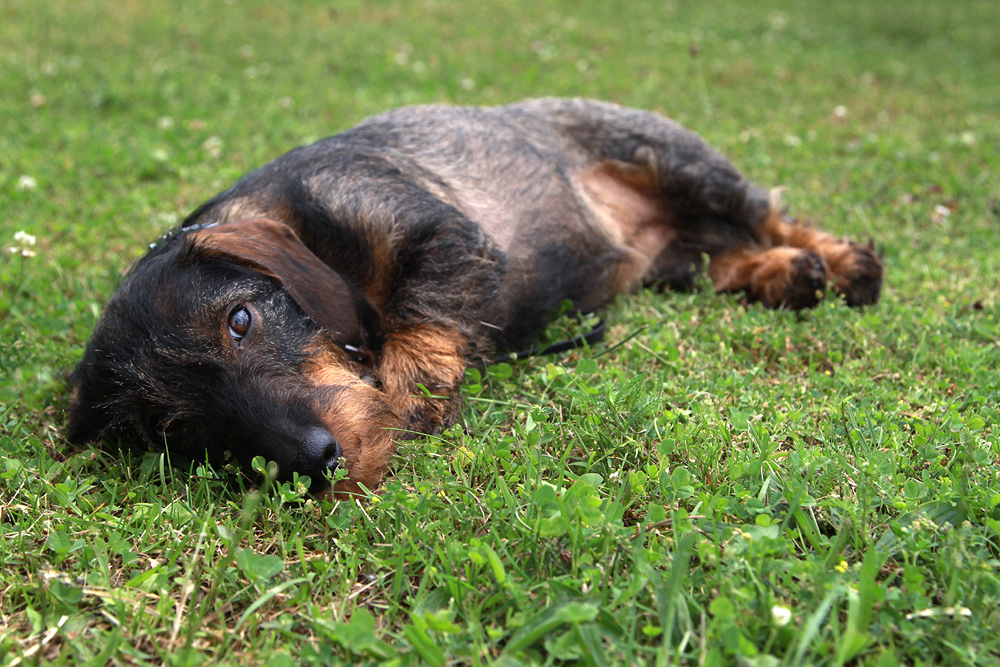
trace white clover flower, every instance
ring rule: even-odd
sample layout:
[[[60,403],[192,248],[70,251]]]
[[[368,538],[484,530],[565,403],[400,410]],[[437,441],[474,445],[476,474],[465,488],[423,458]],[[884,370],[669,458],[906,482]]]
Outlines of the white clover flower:
[[[932,220],[937,223],[942,223],[951,215],[951,211],[949,207],[942,205],[936,205],[933,212]]]
[[[25,258],[36,257],[36,252],[29,247],[36,245],[36,237],[22,230],[18,230],[13,236],[14,241],[17,245],[5,247],[5,251],[13,255],[19,255]]]
[[[777,627],[784,627],[790,622],[792,614],[791,615],[791,610],[786,607],[779,605],[775,605],[771,607],[772,618],[774,623]]]
[[[37,187],[37,183],[36,179],[30,176],[26,175],[21,175],[18,181],[17,188],[18,191],[28,191],[33,190]]]
[[[27,233],[22,230],[20,230],[14,234],[14,241],[26,245],[31,246],[35,245],[36,241],[36,237]]]
[[[210,156],[218,158],[221,154],[223,144],[222,140],[217,136],[211,136],[203,143],[202,147],[208,152]]]
[[[931,607],[907,614],[905,618],[908,620],[912,620],[916,618],[931,618],[940,616],[961,617],[967,618],[972,616],[972,612],[969,608],[962,606],[953,606],[951,607]]]

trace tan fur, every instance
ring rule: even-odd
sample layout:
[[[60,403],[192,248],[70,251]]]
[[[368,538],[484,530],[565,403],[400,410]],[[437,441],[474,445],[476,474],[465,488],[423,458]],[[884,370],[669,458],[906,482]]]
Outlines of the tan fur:
[[[214,221],[221,223],[251,218],[265,218],[284,221],[295,230],[295,222],[297,217],[287,203],[280,200],[273,200],[260,196],[247,196],[234,199],[221,208]]]
[[[772,207],[763,228],[772,244],[778,246],[783,245],[813,251],[823,258],[827,267],[827,277],[836,291],[843,293],[861,269],[865,258],[875,256],[871,247],[865,247],[846,239],[839,238],[808,225],[799,219],[789,223],[781,213],[777,189],[772,194]]]
[[[656,172],[649,166],[641,166],[610,160],[601,163],[578,175],[580,193],[604,234],[627,252],[627,258],[617,267],[613,287],[618,294],[636,289],[658,255],[670,244],[676,241],[677,233],[669,223],[669,215],[656,196]]]
[[[373,271],[375,278],[366,282],[361,288],[362,295],[378,310],[383,310],[386,306],[390,295],[387,287],[392,283],[389,279],[394,263],[393,249],[394,239],[377,237],[372,239]]]
[[[739,248],[716,255],[711,260],[709,266],[709,275],[716,290],[721,292],[746,290],[751,297],[772,308],[785,305],[784,291],[787,284],[793,280],[793,262],[800,257],[802,250],[790,247],[777,247],[762,251],[755,249]]]
[[[316,406],[318,415],[325,426],[340,442],[344,456],[344,465],[350,475],[349,479],[338,482],[334,490],[336,496],[342,498],[361,491],[361,485],[371,490],[381,482],[396,446],[395,439],[402,436],[403,425],[395,415],[382,393],[359,378],[350,368],[351,364],[342,351],[336,348],[324,348],[313,353],[303,372],[317,387],[318,397],[328,399],[325,404]]]
[[[422,324],[391,334],[386,340],[376,371],[383,383],[383,391],[397,414],[406,419],[410,426],[419,431],[431,431],[453,422],[458,404],[456,399],[466,366],[465,354],[466,338],[456,331],[431,324]],[[418,386],[422,385],[431,393],[429,398]]]

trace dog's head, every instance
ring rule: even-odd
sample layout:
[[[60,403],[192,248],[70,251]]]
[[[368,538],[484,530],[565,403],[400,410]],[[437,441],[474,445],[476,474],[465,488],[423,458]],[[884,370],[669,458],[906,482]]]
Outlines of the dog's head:
[[[233,456],[246,468],[256,455],[278,464],[280,479],[290,479],[294,471],[311,478],[313,492],[323,490],[336,466],[345,464],[351,479],[337,486],[338,493],[356,490],[359,483],[371,487],[380,480],[394,448],[393,438],[399,423],[375,383],[361,314],[363,305],[350,285],[306,248],[287,225],[259,218],[177,233],[163,240],[135,265],[109,303],[72,378],[77,385],[71,401],[68,439],[79,444],[111,437],[169,446],[192,456],[207,453],[217,462]]]

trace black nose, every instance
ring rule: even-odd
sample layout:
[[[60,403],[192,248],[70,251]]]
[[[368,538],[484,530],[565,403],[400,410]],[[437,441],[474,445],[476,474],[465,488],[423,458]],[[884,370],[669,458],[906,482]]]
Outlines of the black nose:
[[[340,444],[335,437],[324,428],[315,427],[308,430],[302,439],[300,445],[300,455],[299,460],[303,474],[309,475],[312,481],[312,490],[322,489],[328,486],[326,478],[327,470],[331,473],[336,469],[343,453]]]

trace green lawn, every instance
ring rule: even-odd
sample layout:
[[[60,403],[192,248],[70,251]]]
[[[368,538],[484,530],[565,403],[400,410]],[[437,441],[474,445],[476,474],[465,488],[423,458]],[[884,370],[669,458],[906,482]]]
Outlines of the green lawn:
[[[757,2],[430,0],[416,2],[0,0],[0,665],[410,664],[995,665],[1000,663],[1000,16],[995,1]],[[76,451],[63,440],[68,375],[120,274],[162,231],[250,168],[385,109],[419,102],[494,104],[539,95],[589,96],[660,111],[701,132],[759,184],[787,186],[786,203],[834,232],[875,241],[888,266],[883,299],[876,307],[853,311],[832,298],[810,313],[772,312],[709,292],[641,294],[611,308],[608,342],[592,350],[469,372],[460,426],[401,448],[389,481],[366,503],[336,504],[304,498],[293,489],[245,490],[228,472],[113,447]]]

